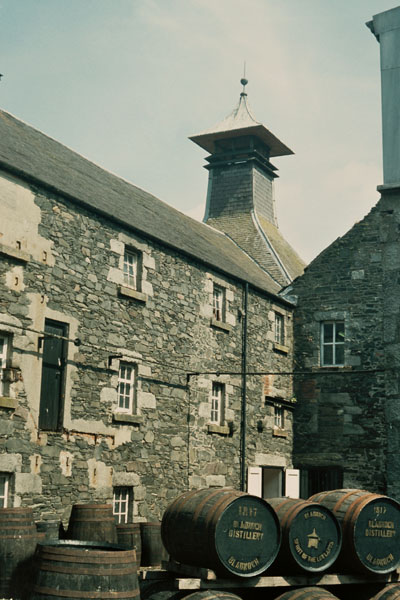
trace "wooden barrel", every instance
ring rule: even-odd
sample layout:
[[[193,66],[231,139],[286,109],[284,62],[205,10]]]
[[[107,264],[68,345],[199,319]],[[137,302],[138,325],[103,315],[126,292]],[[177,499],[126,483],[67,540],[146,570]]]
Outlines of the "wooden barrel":
[[[30,600],[64,600],[68,599],[81,600],[96,599],[107,600],[111,598],[129,600],[140,600],[140,595],[137,574],[135,550],[126,550],[114,545],[105,543],[85,542],[65,540],[38,545],[37,557],[37,573]]]
[[[168,560],[168,554],[164,546],[161,535],[161,522],[140,522],[141,540],[141,566],[160,566],[163,560]]]
[[[369,600],[400,600],[400,584],[396,583],[387,585],[375,595]]]
[[[163,542],[171,557],[179,562],[202,567],[208,567],[222,574],[232,574],[242,577],[250,577],[262,573],[274,560],[278,552],[280,541],[280,527],[278,519],[272,507],[262,499],[245,493],[226,488],[209,488],[183,493],[166,510],[163,516],[161,529]]]
[[[36,526],[38,534],[44,534],[44,541],[56,540],[59,539],[60,535],[61,522],[58,520],[52,520],[48,521],[40,521],[36,522]]]
[[[277,557],[274,563],[274,569],[281,570],[287,569],[314,572],[320,572],[330,567],[338,557],[341,547],[341,528],[331,510],[317,503],[304,500],[281,497],[279,498],[268,498],[268,502],[274,509],[279,519],[282,532],[282,543]]]
[[[32,560],[36,547],[38,536],[33,517],[33,511],[29,508],[0,508],[0,598],[19,598],[23,596],[25,591],[29,586],[31,582],[32,566]]]
[[[127,548],[136,550],[137,567],[139,567],[141,563],[141,532],[140,523],[128,523],[122,524],[116,524],[117,538],[118,544]]]
[[[312,587],[296,588],[286,592],[276,598],[276,600],[337,600],[337,597],[332,594],[323,588],[315,586],[317,587]]]
[[[342,548],[338,561],[338,567],[346,571],[350,570],[383,574],[394,570],[400,565],[400,504],[391,498],[362,490],[350,489],[342,489],[330,491],[321,492],[311,496],[310,500],[317,502],[332,510],[341,525],[343,538]]]
[[[72,508],[67,534],[68,539],[75,540],[100,542],[117,543],[117,536],[116,525],[112,510],[112,504],[75,504]]]
[[[141,587],[141,600],[241,600],[241,598],[232,592],[215,590],[200,590],[192,593],[187,590],[177,590],[172,588],[171,582],[157,582],[153,582],[146,586]]]

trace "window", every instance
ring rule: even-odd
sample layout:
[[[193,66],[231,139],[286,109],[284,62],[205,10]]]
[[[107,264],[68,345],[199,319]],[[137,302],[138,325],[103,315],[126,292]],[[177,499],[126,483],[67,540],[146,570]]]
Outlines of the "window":
[[[275,317],[274,338],[275,342],[281,345],[284,345],[285,341],[284,318],[283,314],[275,312]]]
[[[133,492],[131,487],[115,487],[113,495],[113,513],[118,523],[127,523],[132,521],[132,512],[133,496]]]
[[[65,385],[65,377],[67,350],[67,340],[68,328],[67,324],[45,319],[45,332],[44,337],[40,339],[42,350],[42,372],[41,385],[39,419],[39,428],[44,430],[57,431],[61,429],[62,425]]]
[[[9,481],[10,477],[8,474],[0,473],[0,508],[7,508],[8,504],[9,485]]]
[[[6,387],[4,373],[5,375],[5,370],[7,366],[7,361],[9,346],[9,336],[0,333],[0,397],[6,393]]]
[[[315,493],[343,488],[343,468],[339,466],[327,466],[325,467],[313,467],[305,468],[300,470],[300,498],[308,498]]]
[[[211,415],[210,422],[221,425],[224,419],[224,394],[225,392],[223,384],[215,382],[214,381],[212,385],[211,406]]]
[[[224,321],[225,316],[224,312],[225,312],[225,289],[215,284],[213,286],[213,316],[216,321]]]
[[[121,362],[119,367],[118,388],[118,411],[133,414],[134,410],[136,386],[136,368],[133,364]]]
[[[344,321],[330,321],[321,323],[321,365],[326,366],[331,366],[344,365]]]
[[[284,409],[282,405],[276,405],[278,404],[274,405],[274,426],[280,429],[284,429]]]
[[[125,249],[124,256],[123,266],[124,280],[124,284],[129,287],[139,290],[139,253],[133,250],[129,249]]]

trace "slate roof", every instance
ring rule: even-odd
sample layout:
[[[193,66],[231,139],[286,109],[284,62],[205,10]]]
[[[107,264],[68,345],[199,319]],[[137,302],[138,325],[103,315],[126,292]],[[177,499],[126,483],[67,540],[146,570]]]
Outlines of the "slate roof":
[[[269,130],[261,123],[257,121],[251,112],[247,100],[247,94],[241,93],[238,104],[228,116],[215,126],[189,138],[201,147],[212,154],[215,150],[215,140],[224,139],[241,135],[255,135],[265,143],[269,148],[271,157],[289,155],[294,152],[283,143]]]
[[[255,288],[274,295],[278,293],[281,286],[277,283],[224,234],[183,214],[152,195],[102,168],[51,138],[0,109],[0,167],[31,182],[55,192],[135,231],[168,246],[236,279],[247,282]]]

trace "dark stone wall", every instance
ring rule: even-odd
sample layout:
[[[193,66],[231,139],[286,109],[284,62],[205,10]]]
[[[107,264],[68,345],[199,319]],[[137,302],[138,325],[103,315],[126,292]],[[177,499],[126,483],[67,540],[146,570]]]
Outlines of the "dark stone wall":
[[[390,303],[396,305],[396,316],[392,315],[391,334],[398,341],[398,286],[399,263],[393,260],[392,269],[388,270],[389,239],[387,228],[396,232],[395,248],[397,258],[399,251],[398,235],[399,209],[389,202],[390,208],[381,200],[369,214],[346,234],[334,242],[311,263],[303,276],[294,281],[291,292],[297,297],[298,303],[295,313],[295,370],[308,372],[295,377],[295,393],[297,400],[295,426],[294,464],[303,468],[338,466],[344,469],[344,487],[366,489],[399,497],[399,487],[393,485],[393,480],[398,479],[400,472],[390,459],[390,453],[398,455],[398,441],[391,442],[394,423],[388,414],[393,396],[398,403],[398,390],[389,391],[394,382],[388,353],[387,324]],[[320,362],[320,323],[329,320],[345,320],[345,365],[341,367],[321,367]]]

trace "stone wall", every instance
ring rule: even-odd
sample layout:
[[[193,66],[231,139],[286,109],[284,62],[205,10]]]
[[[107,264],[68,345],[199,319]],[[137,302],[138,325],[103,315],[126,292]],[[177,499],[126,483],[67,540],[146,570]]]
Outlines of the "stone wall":
[[[67,520],[72,503],[112,501],[113,486],[127,486],[133,489],[133,513],[135,520],[157,520],[168,503],[187,488],[215,485],[239,486],[239,468],[243,310],[243,284],[210,270],[192,260],[66,200],[5,175],[0,180],[0,213],[6,216],[7,229],[1,230],[0,291],[0,333],[9,334],[11,350],[7,364],[11,374],[0,402],[0,473],[10,474],[11,505],[34,506],[36,519],[59,517]],[[292,363],[292,312],[289,304],[250,288],[248,304],[248,372],[290,371]],[[64,408],[61,431],[43,431],[38,428],[42,363],[42,342],[45,318],[68,325]],[[267,465],[270,457],[279,456],[279,464],[291,467],[292,423],[288,414],[284,435],[277,435],[271,404],[265,403],[264,374],[248,376],[247,465]],[[119,360],[135,365],[137,376],[136,402],[133,414],[121,414],[116,410]],[[137,249],[142,259],[142,286],[140,292],[124,288],[121,267],[125,245]],[[220,426],[210,425],[210,395],[213,380],[225,384],[225,420]],[[225,287],[226,323],[211,325],[213,281]],[[286,348],[274,348],[274,310],[285,314]],[[289,400],[293,395],[290,376],[281,377],[270,394]]]
[[[304,275],[295,281],[289,292],[297,297],[298,302],[295,314],[295,370],[307,372],[295,377],[295,391],[297,402],[295,430],[294,464],[305,469],[312,467],[343,467],[343,487],[365,489],[399,496],[400,489],[392,484],[394,473],[389,463],[390,452],[398,454],[398,442],[393,447],[390,441],[394,424],[393,416],[388,418],[389,396],[398,397],[398,391],[393,388],[393,372],[388,370],[388,334],[398,342],[398,256],[399,252],[398,231],[399,214],[392,202],[389,208],[381,201],[365,218],[330,246],[309,265]],[[344,366],[321,366],[320,346],[321,324],[325,321],[345,321],[345,353]],[[388,244],[388,223],[394,234],[391,248]],[[392,270],[388,272],[388,254],[392,255]],[[387,328],[390,311],[392,321]],[[393,310],[387,310],[390,303]],[[400,473],[397,468],[396,479]]]

